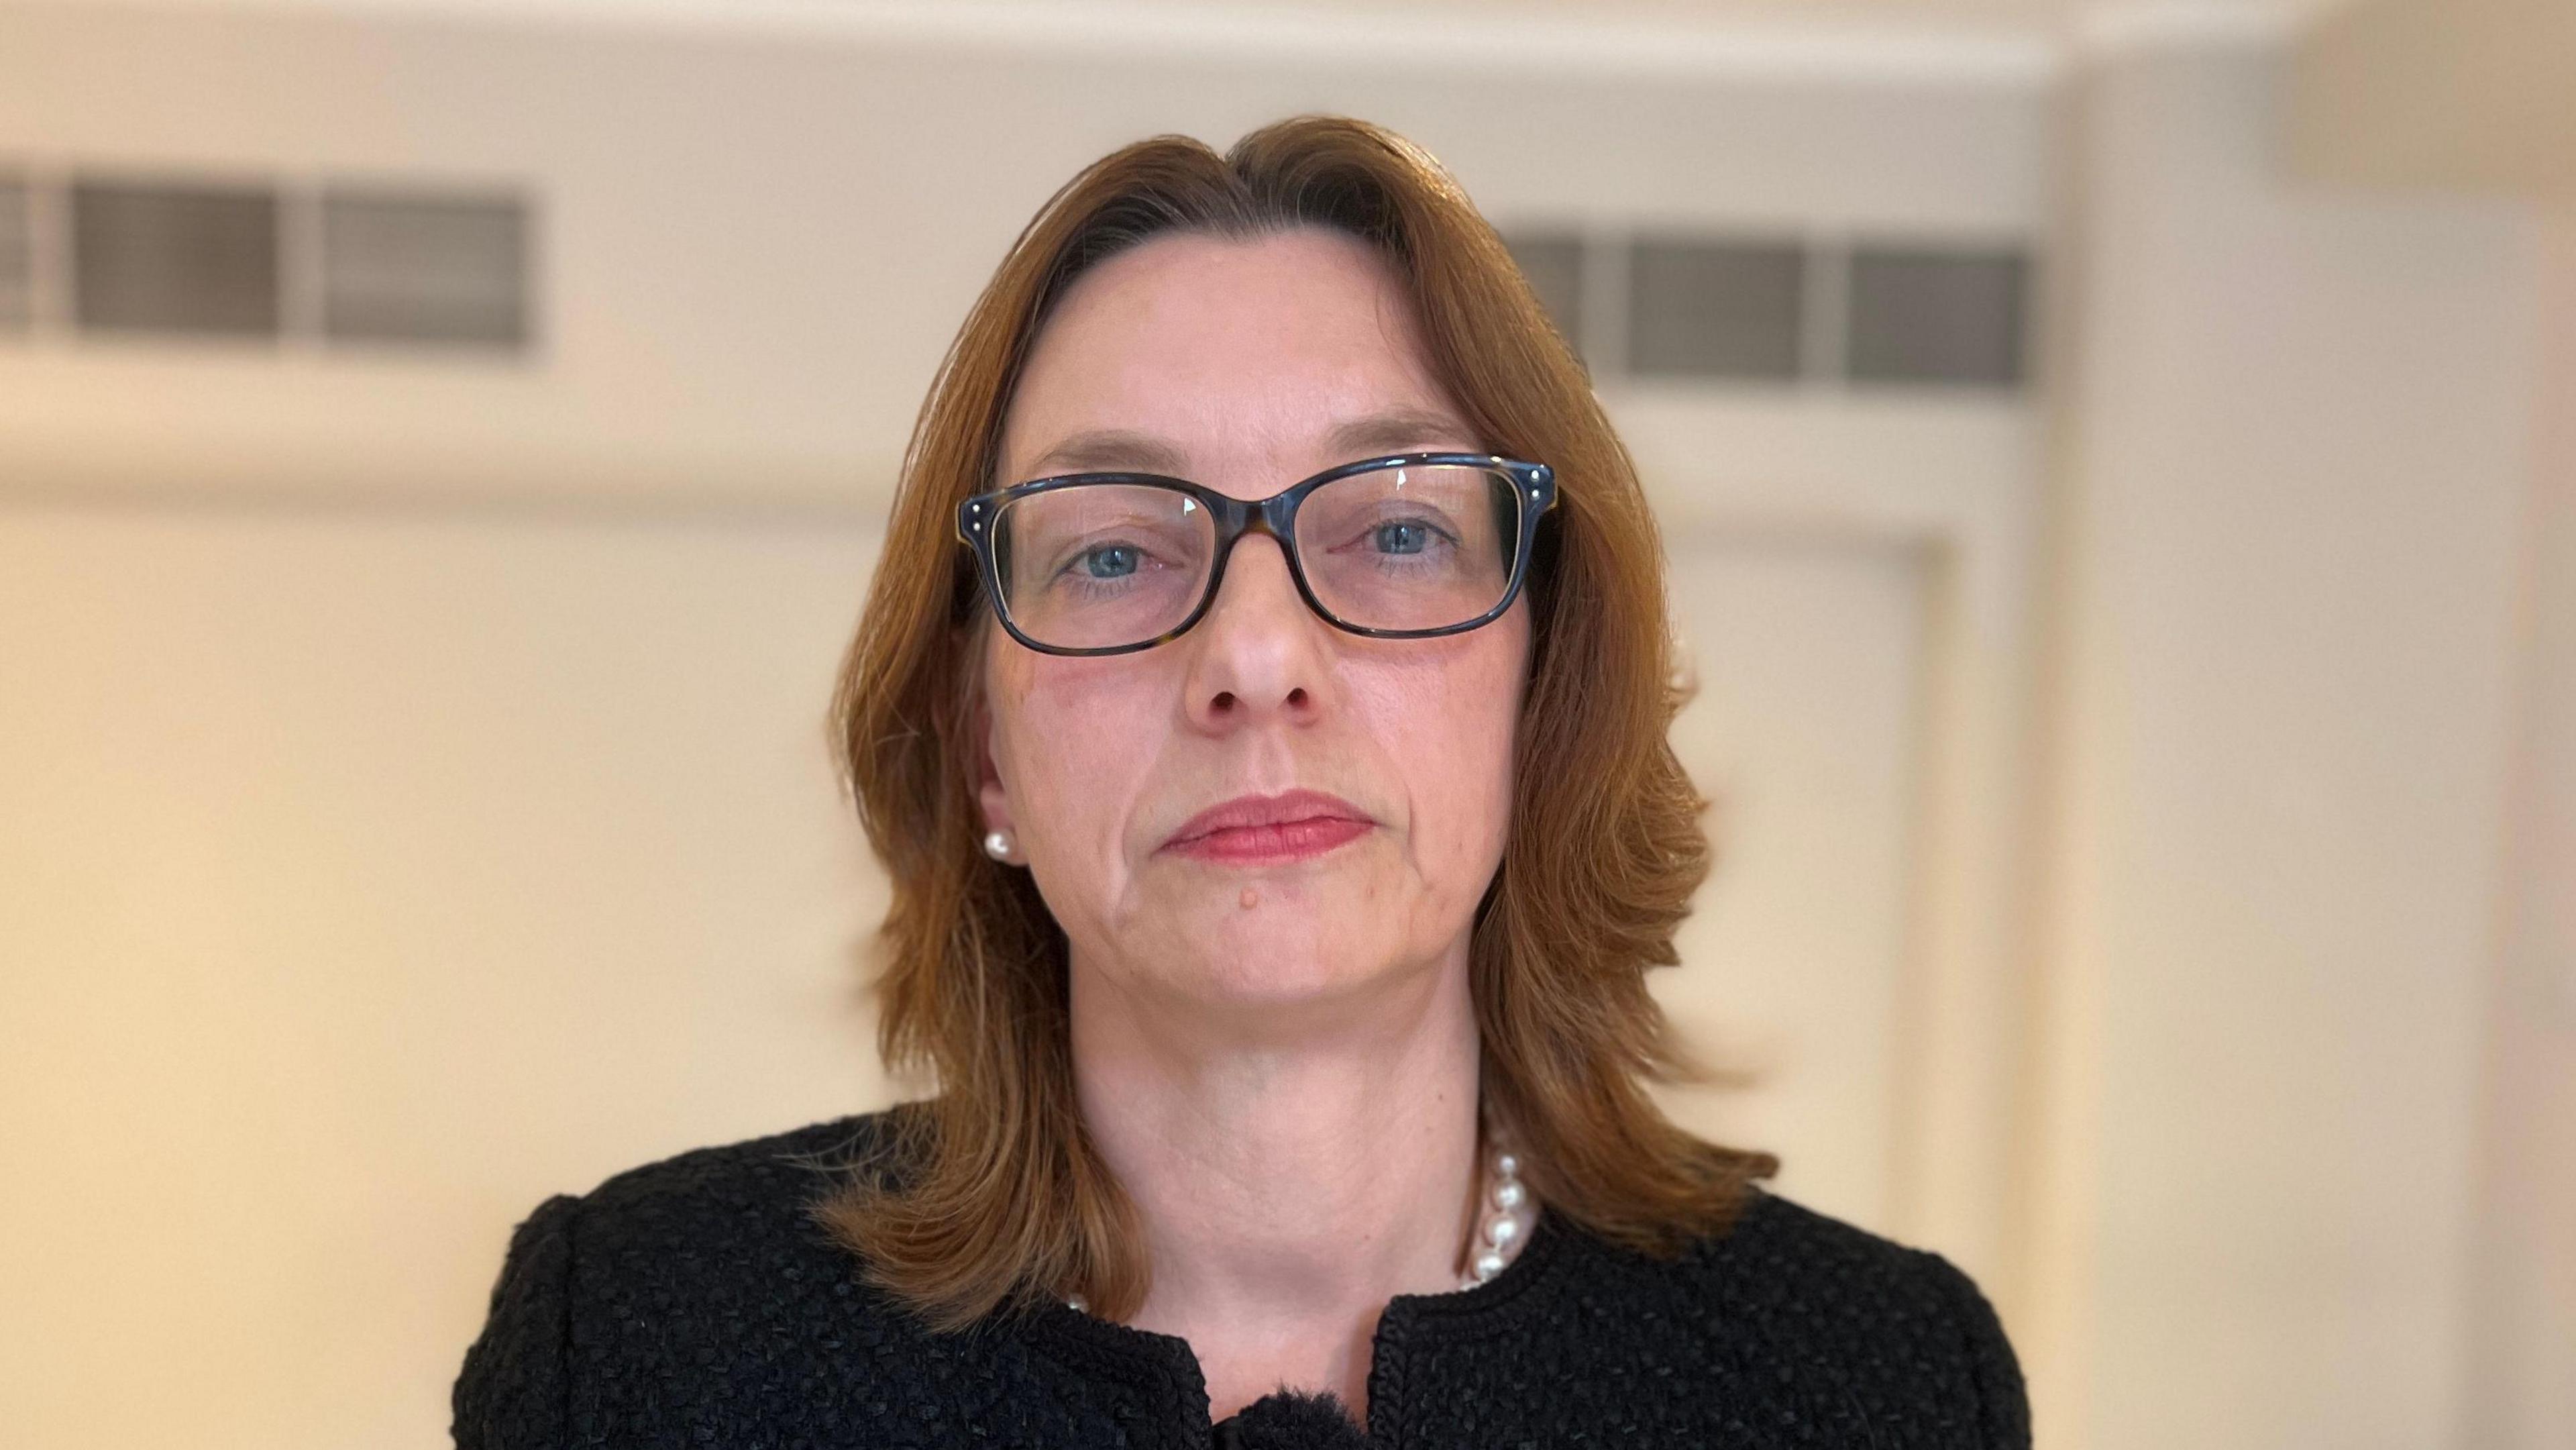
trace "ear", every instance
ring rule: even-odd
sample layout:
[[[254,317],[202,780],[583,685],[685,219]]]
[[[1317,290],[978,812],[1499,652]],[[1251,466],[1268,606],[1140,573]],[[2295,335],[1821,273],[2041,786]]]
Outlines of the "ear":
[[[1016,833],[1010,802],[996,765],[993,747],[994,722],[986,696],[979,689],[970,707],[968,724],[979,803],[986,832]]]

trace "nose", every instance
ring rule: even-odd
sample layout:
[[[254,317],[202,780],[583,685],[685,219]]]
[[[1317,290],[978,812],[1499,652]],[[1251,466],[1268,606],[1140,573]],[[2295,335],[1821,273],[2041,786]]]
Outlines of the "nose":
[[[1250,533],[1237,540],[1209,613],[1178,642],[1193,648],[1186,687],[1186,709],[1192,725],[1219,733],[1267,722],[1303,723],[1321,714],[1330,685],[1330,643],[1322,635],[1329,627],[1305,606],[1278,542],[1264,533]]]

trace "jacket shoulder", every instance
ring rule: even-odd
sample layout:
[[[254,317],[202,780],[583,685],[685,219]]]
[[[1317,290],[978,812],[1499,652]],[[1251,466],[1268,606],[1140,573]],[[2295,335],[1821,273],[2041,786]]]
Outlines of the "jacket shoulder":
[[[451,1391],[452,1427],[458,1450],[532,1450],[564,1444],[577,1426],[600,1427],[601,1395],[584,1391],[605,1364],[643,1367],[629,1378],[655,1396],[694,1395],[685,1373],[731,1374],[746,1332],[795,1339],[876,1320],[884,1305],[859,1277],[856,1261],[813,1221],[809,1207],[849,1173],[879,1161],[894,1136],[888,1113],[836,1119],[726,1144],[693,1149],[615,1173],[584,1194],[552,1194],[514,1228],[481,1330]]]
[[[655,1312],[686,1306],[697,1313],[800,1300],[828,1281],[851,1300],[835,1308],[853,1310],[880,1298],[859,1282],[861,1265],[816,1219],[813,1209],[853,1176],[885,1163],[894,1136],[888,1112],[829,1120],[763,1136],[690,1150],[614,1173],[576,1201],[579,1278],[589,1310]]]
[[[617,1172],[580,1197],[586,1227],[677,1213],[728,1216],[800,1199],[799,1188],[819,1188],[827,1178],[882,1161],[894,1138],[891,1110],[839,1118],[729,1143],[694,1148]]]
[[[1726,1307],[1729,1319],[1750,1328],[1794,1358],[1847,1365],[1846,1389],[1875,1418],[1888,1412],[1917,1418],[1929,1411],[1958,1431],[1959,1443],[2022,1448],[2031,1442],[2025,1382],[1995,1309],[1968,1275],[1939,1253],[1913,1248],[1758,1187],[1730,1229],[1697,1243],[1688,1255],[1699,1289]]]

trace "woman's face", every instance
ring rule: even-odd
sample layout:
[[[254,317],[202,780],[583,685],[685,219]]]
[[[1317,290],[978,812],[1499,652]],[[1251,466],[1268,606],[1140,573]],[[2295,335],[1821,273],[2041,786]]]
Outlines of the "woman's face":
[[[1237,543],[1207,615],[1178,639],[1132,654],[1086,658],[1038,654],[996,629],[985,631],[982,806],[989,827],[1008,831],[1071,944],[1076,971],[1125,996],[1275,1007],[1347,995],[1394,975],[1462,964],[1473,913],[1500,860],[1510,816],[1513,740],[1530,639],[1525,601],[1479,630],[1431,639],[1377,640],[1334,629],[1304,606],[1273,538],[1249,533]],[[1179,475],[1245,500],[1264,497],[1336,464],[1400,451],[1483,449],[1427,367],[1402,287],[1370,246],[1335,231],[1304,229],[1251,241],[1168,234],[1099,263],[1068,290],[1034,344],[1004,426],[999,482],[1116,469]],[[1269,822],[1202,835],[1192,820],[1231,802]]]

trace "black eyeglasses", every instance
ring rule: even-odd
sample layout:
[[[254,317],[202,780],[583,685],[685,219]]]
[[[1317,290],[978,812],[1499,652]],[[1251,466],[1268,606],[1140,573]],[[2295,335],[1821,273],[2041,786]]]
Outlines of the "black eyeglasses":
[[[984,590],[1002,624],[1023,646],[1056,655],[1109,655],[1145,649],[1174,639],[1206,615],[1237,539],[1256,529],[1278,541],[1304,603],[1329,624],[1354,634],[1382,638],[1421,638],[1461,633],[1499,618],[1521,589],[1538,521],[1557,502],[1553,471],[1547,465],[1478,454],[1417,452],[1339,465],[1258,502],[1242,500],[1187,480],[1145,473],[1085,473],[1039,479],[967,498],[958,505],[957,536],[974,549]]]

